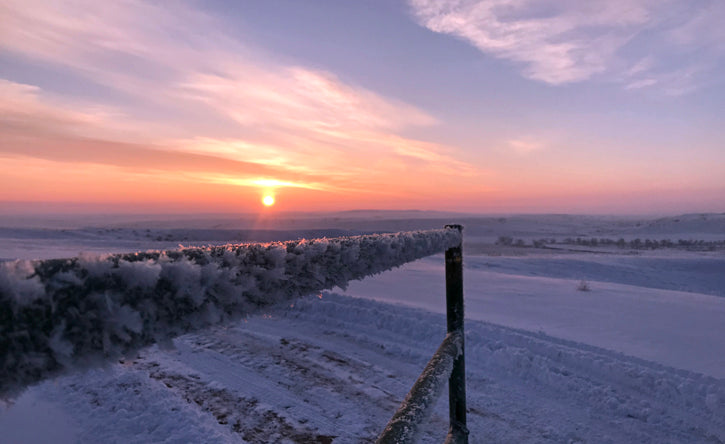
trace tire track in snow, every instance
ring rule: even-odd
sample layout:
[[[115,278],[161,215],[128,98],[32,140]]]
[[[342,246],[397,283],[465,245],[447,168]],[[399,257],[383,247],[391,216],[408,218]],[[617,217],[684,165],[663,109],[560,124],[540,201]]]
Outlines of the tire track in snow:
[[[725,381],[663,366],[583,344],[557,339],[541,334],[512,329],[481,322],[467,322],[467,370],[472,433],[478,432],[494,442],[608,442],[725,442]],[[327,294],[322,301],[310,299],[287,311],[285,317],[312,325],[324,323],[327,334],[350,336],[350,350],[357,350],[366,344],[369,350],[387,350],[382,355],[398,354],[419,366],[399,398],[403,396],[432,352],[418,353],[443,337],[444,316],[369,301]]]
[[[105,402],[106,410],[94,412],[96,424],[107,418],[103,436],[124,436],[130,442],[146,442],[141,429],[118,426],[108,399],[124,400],[124,410],[139,409],[132,415],[160,416],[155,442],[171,413],[187,415],[207,430],[213,430],[219,442],[323,442],[346,443],[371,442],[388,421],[445,334],[445,316],[409,308],[325,293],[321,298],[307,298],[240,323],[177,338],[175,352],[148,348],[132,363],[113,367],[113,372],[96,372],[86,381],[80,375],[55,381],[67,404]],[[582,344],[481,322],[468,321],[466,349],[470,442],[567,443],[721,443],[725,442],[725,380],[707,377]],[[447,430],[447,397],[443,395],[423,432],[421,442],[441,442]],[[165,402],[137,407],[132,405],[135,398],[147,399],[146,390]]]
[[[176,341],[178,353],[153,352],[138,362],[137,368],[150,371],[152,378],[160,377],[165,383],[182,392],[184,398],[203,406],[204,401],[195,398],[197,394],[187,375],[193,375],[196,382],[200,379],[213,386],[219,386],[241,398],[254,400],[268,407],[273,406],[287,418],[293,418],[323,436],[332,436],[341,428],[346,431],[340,442],[368,442],[374,439],[388,418],[386,413],[395,409],[400,401],[394,392],[408,391],[408,382],[395,381],[395,376],[370,363],[314,343],[316,337],[298,337],[295,332],[278,331],[278,335],[261,333],[256,329],[233,328],[229,329],[214,329],[204,333],[188,335]],[[217,417],[236,407],[213,408]],[[220,394],[209,391],[208,395],[218,398]],[[254,413],[245,410],[245,417]],[[181,388],[179,380],[186,380]]]
[[[274,411],[274,407],[266,406],[257,399],[238,396],[229,390],[212,386],[194,374],[186,375],[165,371],[157,362],[135,361],[134,368],[148,371],[151,378],[161,381],[171,390],[179,393],[187,402],[196,404],[203,410],[209,412],[214,415],[220,425],[230,425],[233,432],[238,433],[246,442],[292,442],[302,444],[330,444],[336,436],[321,435],[299,423]]]

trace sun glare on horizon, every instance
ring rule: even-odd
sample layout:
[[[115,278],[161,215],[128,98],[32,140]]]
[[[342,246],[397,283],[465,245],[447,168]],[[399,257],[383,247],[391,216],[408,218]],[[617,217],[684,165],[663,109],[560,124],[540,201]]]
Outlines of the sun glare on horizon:
[[[274,196],[270,195],[265,195],[262,200],[262,203],[266,206],[270,206],[274,205],[275,201],[275,200]]]

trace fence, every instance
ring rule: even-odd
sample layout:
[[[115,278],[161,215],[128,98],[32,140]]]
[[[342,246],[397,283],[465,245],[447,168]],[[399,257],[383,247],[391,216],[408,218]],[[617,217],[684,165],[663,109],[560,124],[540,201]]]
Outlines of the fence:
[[[421,424],[428,416],[447,381],[449,388],[449,408],[450,428],[445,442],[453,444],[468,444],[468,431],[466,425],[466,406],[465,383],[464,327],[463,282],[462,277],[462,247],[461,242],[447,249],[445,255],[447,334],[443,341],[377,440],[377,444],[414,443]],[[462,225],[447,225],[446,229],[454,229],[461,233]]]
[[[439,230],[259,244],[246,244],[100,256],[84,256],[68,259],[5,262],[0,264],[0,399],[15,396],[29,385],[65,372],[94,366],[133,354],[142,347],[211,325],[238,319],[269,305],[337,286],[345,288],[348,281],[363,278],[461,244],[461,229],[448,228]],[[449,342],[462,345],[462,340],[455,336]]]

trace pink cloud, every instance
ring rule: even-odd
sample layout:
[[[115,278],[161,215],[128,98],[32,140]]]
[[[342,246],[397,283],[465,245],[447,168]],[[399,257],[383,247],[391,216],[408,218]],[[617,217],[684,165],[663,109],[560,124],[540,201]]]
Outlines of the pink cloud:
[[[105,113],[86,111],[92,108],[61,97],[50,98],[47,93],[30,85],[10,87],[28,112],[20,118],[31,131],[49,127],[54,119],[72,119],[67,125],[55,125],[52,130],[90,137],[100,146],[110,146],[106,142],[134,142],[116,149],[140,156],[153,164],[166,161],[158,152],[178,152],[177,156],[196,155],[235,161],[280,174],[279,183],[290,182],[289,175],[327,176],[331,188],[364,190],[389,188],[408,177],[410,185],[424,182],[416,178],[436,168],[438,174],[453,177],[476,170],[453,148],[403,137],[400,132],[410,127],[436,125],[436,118],[418,108],[349,83],[328,72],[275,62],[265,53],[229,38],[221,23],[183,3],[170,8],[152,3],[132,1],[113,3],[82,1],[63,1],[51,3],[5,2],[2,49],[47,63],[71,67],[75,73],[134,97],[135,102],[152,104],[161,111],[152,120],[135,117],[133,107]],[[219,166],[218,176],[208,176],[245,187],[261,176],[244,167],[237,177],[227,177],[228,169],[206,159],[202,164]],[[53,149],[66,149],[68,145],[61,138],[54,144],[46,137],[36,155],[47,157]],[[138,154],[138,139],[155,148],[152,153]],[[96,156],[97,161],[116,163],[117,159],[108,154]],[[124,134],[137,134],[133,140],[123,140]],[[170,162],[182,169],[193,165]],[[71,158],[81,162],[82,154]]]
[[[652,86],[668,94],[682,94],[696,89],[698,83],[695,78],[683,79],[682,73],[701,70],[706,66],[711,68],[714,60],[722,57],[725,52],[722,23],[725,18],[725,8],[721,2],[693,2],[684,0],[408,0],[415,18],[423,26],[434,32],[451,35],[467,42],[486,54],[517,63],[525,77],[557,86],[597,78],[624,84],[625,89],[636,90]],[[674,52],[689,53],[691,61],[673,71],[667,62]],[[639,39],[634,46],[630,45],[635,38]]]

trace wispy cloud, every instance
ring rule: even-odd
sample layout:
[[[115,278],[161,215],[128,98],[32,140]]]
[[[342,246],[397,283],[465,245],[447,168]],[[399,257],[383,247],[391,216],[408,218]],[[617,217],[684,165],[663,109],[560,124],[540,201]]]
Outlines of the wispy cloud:
[[[11,125],[16,128],[31,126],[37,129],[43,128],[47,132],[62,132],[66,133],[81,128],[85,131],[93,131],[93,127],[105,127],[107,132],[114,127],[114,119],[120,116],[107,106],[76,103],[66,107],[58,103],[61,99],[43,94],[42,90],[36,86],[8,81],[0,78],[0,124],[7,126]]]
[[[474,168],[456,156],[456,149],[400,136],[400,132],[410,127],[436,125],[436,119],[418,108],[347,82],[328,72],[276,62],[261,50],[251,48],[232,38],[219,21],[184,4],[165,5],[131,0],[111,3],[73,0],[49,3],[32,1],[5,1],[0,7],[3,18],[1,50],[55,66],[62,66],[78,75],[130,97],[129,104],[111,112],[72,111],[77,103],[59,96],[52,101],[47,92],[31,85],[0,83],[0,98],[14,97],[27,114],[15,116],[29,125],[44,125],[56,118],[71,121],[53,128],[76,128],[75,135],[93,136],[97,150],[111,149],[104,139],[116,141],[114,129],[118,119],[144,133],[154,155],[139,156],[147,161],[165,162],[157,152],[178,152],[244,163],[234,177],[223,171],[203,179],[254,187],[260,175],[282,187],[315,184],[314,189],[326,189],[318,184],[329,181],[329,189],[384,189],[401,181],[401,175],[410,176],[410,188],[424,183],[420,177],[437,165],[443,175],[467,174]],[[160,111],[151,119],[132,116],[146,104]],[[119,156],[97,154],[93,158],[102,163]],[[47,157],[51,148],[35,154]],[[47,138],[42,146],[52,146]],[[326,180],[310,180],[313,175]]]
[[[639,89],[649,87],[657,84],[658,80],[654,78],[645,78],[632,81],[625,86],[625,89]]]
[[[507,141],[508,147],[515,152],[519,154],[527,154],[542,150],[547,146],[544,143],[540,141],[529,139],[521,139],[512,139]]]
[[[670,81],[682,83],[682,78],[675,71],[683,72],[713,56],[720,58],[725,54],[725,39],[722,24],[725,19],[725,7],[722,2],[706,0],[593,0],[586,1],[535,0],[409,0],[414,16],[421,25],[435,32],[452,35],[467,41],[486,54],[514,62],[520,66],[525,77],[554,85],[576,82],[597,78],[623,83],[628,90],[658,86],[667,92],[686,91],[687,87],[670,85]],[[676,68],[671,67],[672,51],[692,55],[680,59]],[[708,55],[696,55],[704,46],[709,49]]]
[[[169,144],[161,139],[158,144],[138,143],[130,139],[123,141],[116,140],[134,123],[122,121],[124,117],[111,109],[75,104],[71,110],[68,104],[55,103],[61,99],[52,96],[45,97],[41,88],[0,79],[0,156],[5,160],[22,158],[39,160],[41,164],[54,163],[111,167],[129,174],[154,174],[158,177],[186,172],[197,178],[226,176],[238,178],[242,176],[257,177],[261,175],[278,178],[276,187],[297,186],[319,189],[305,184],[317,183],[327,176],[315,176],[313,171],[295,167],[285,162],[265,162],[263,158],[240,156],[238,151],[228,153],[218,149],[208,149],[210,142],[203,144],[203,149],[177,149],[183,142],[175,141]],[[245,182],[240,180],[236,185],[263,186],[251,179]],[[260,145],[245,145],[248,151],[256,151]],[[223,183],[207,179],[198,179],[203,182]],[[56,167],[55,171],[65,171],[67,167]],[[226,142],[227,147],[235,147],[235,143]]]
[[[317,182],[310,182],[282,180],[259,177],[251,177],[241,178],[234,176],[219,174],[196,176],[195,179],[205,182],[219,184],[247,187],[261,188],[267,190],[272,190],[282,188],[297,188],[322,191],[346,191],[329,183]]]
[[[366,129],[393,130],[412,125],[429,125],[436,122],[433,118],[416,108],[381,97],[367,90],[346,85],[331,74],[297,67],[259,68],[247,65],[227,66],[225,74],[193,74],[187,79],[175,85],[170,93],[182,98],[200,102],[232,118],[242,125],[267,125],[321,132],[340,130],[355,130]]]

